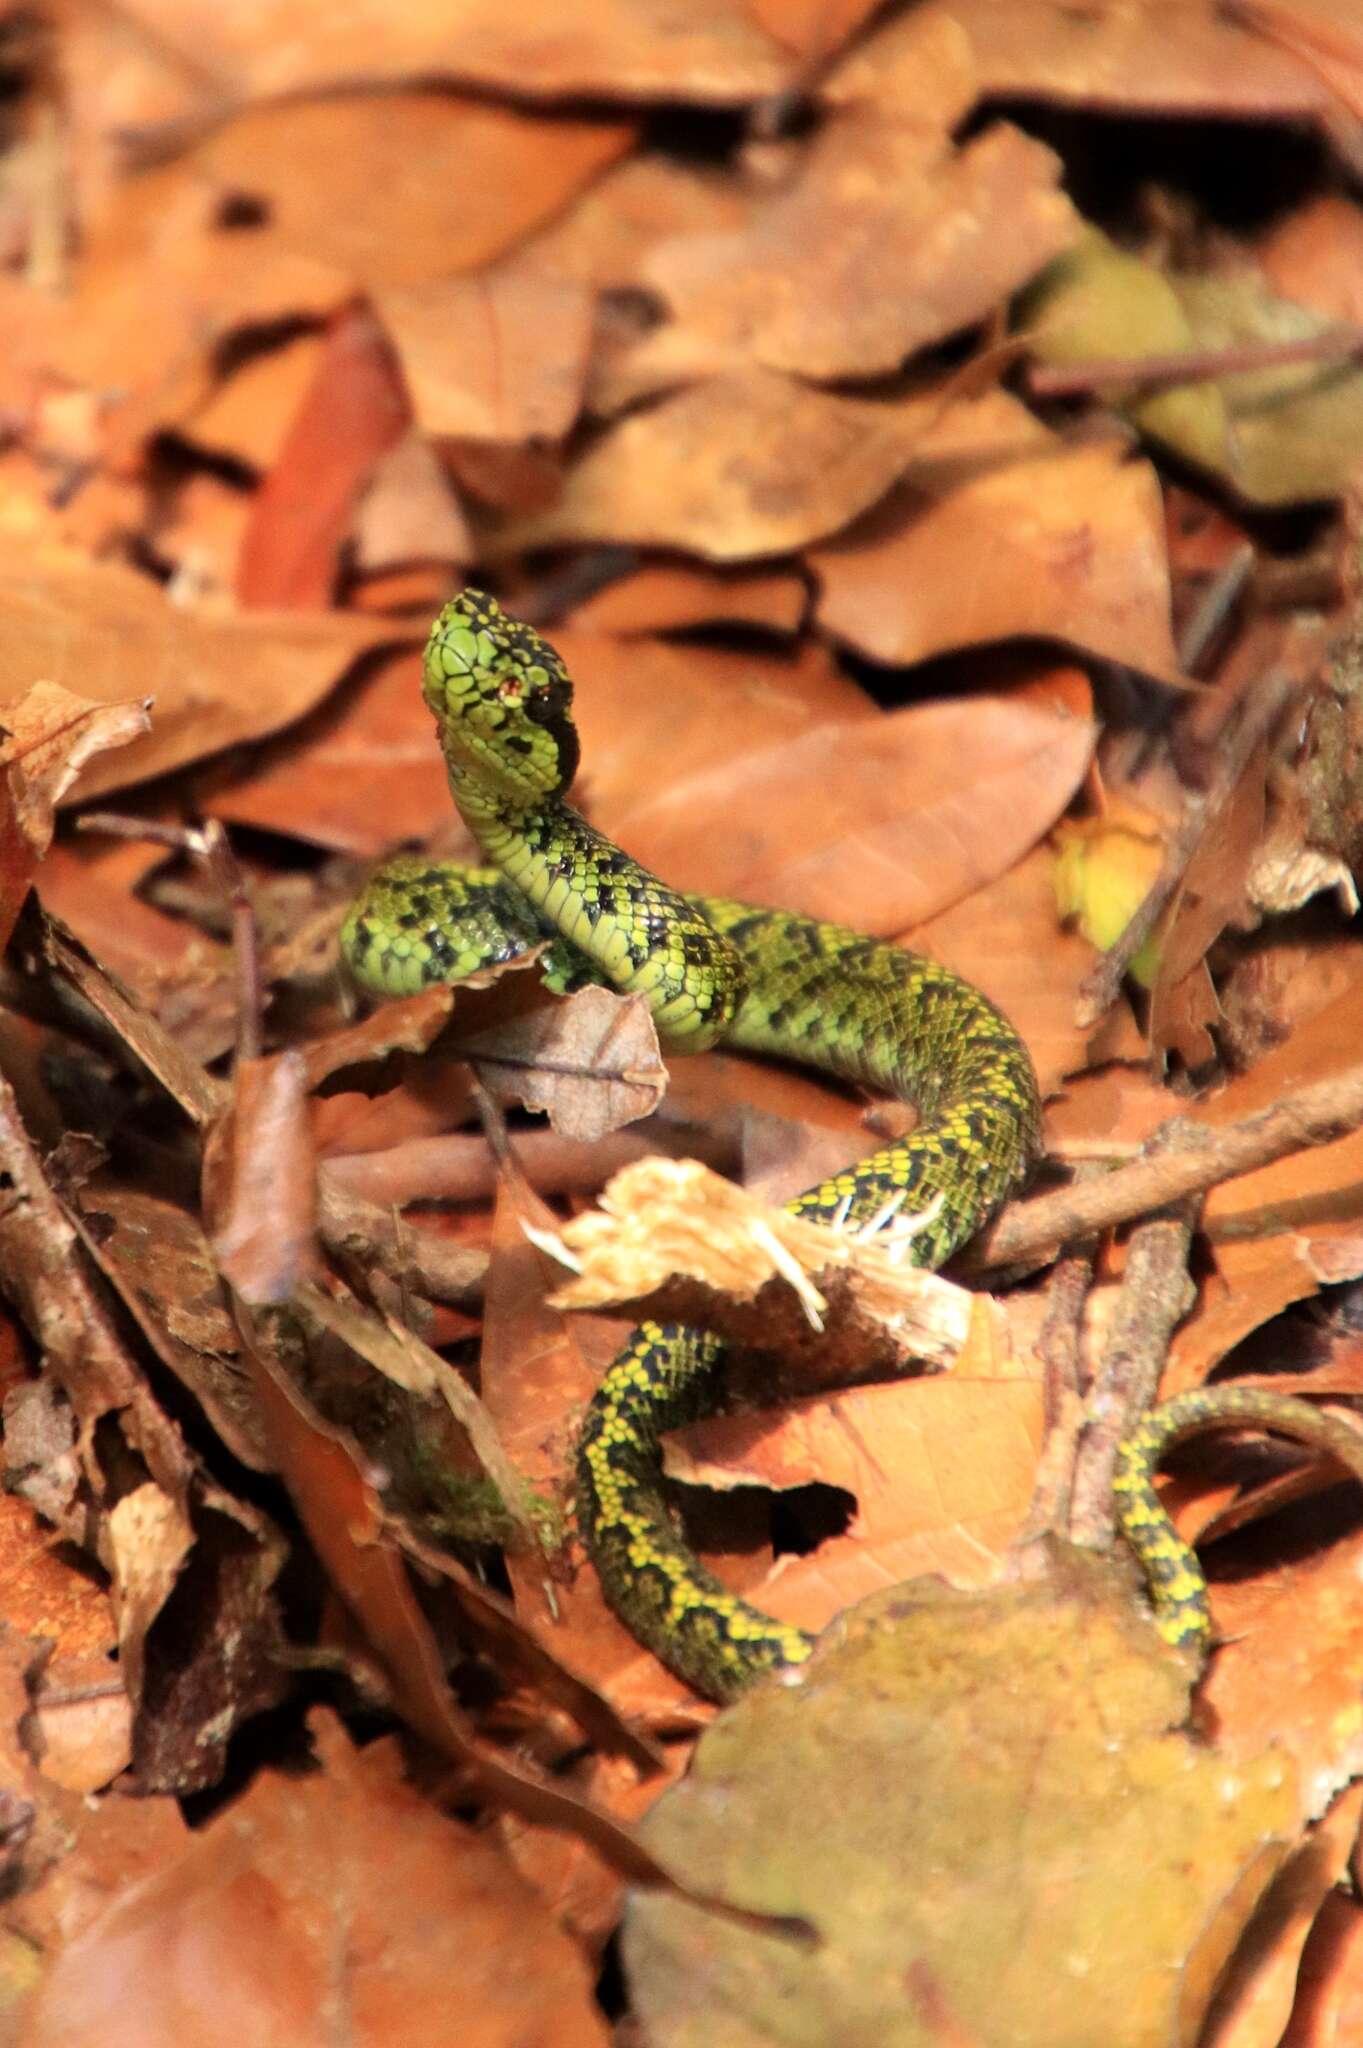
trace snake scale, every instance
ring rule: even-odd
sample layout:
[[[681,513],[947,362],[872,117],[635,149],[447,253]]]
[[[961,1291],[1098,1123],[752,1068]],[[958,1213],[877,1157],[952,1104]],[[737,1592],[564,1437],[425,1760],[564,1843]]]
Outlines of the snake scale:
[[[715,1043],[793,1059],[911,1101],[920,1119],[909,1135],[798,1197],[788,1206],[806,1219],[861,1226],[896,1208],[920,1221],[906,1252],[918,1266],[939,1267],[1024,1179],[1039,1149],[1039,1099],[1030,1059],[1016,1031],[979,991],[930,960],[838,926],[724,899],[676,894],[601,835],[564,798],[579,763],[570,678],[554,648],[483,593],[467,589],[442,609],[426,647],[422,691],[436,721],[454,800],[490,865],[474,869],[407,855],[379,869],[349,912],[341,946],[356,981],[377,995],[407,995],[545,945],[544,978],[559,992],[593,981],[646,997],[665,1048],[697,1052]],[[725,1345],[705,1330],[643,1322],[611,1366],[587,1409],[577,1449],[577,1523],[610,1605],[639,1640],[702,1694],[728,1700],[762,1672],[804,1661],[813,1639],[735,1598],[700,1564],[678,1533],[664,1490],[660,1437],[717,1401]],[[1160,1630],[1171,1642],[1204,1644],[1209,1633],[1205,1583],[1195,1556],[1176,1534],[1153,1487],[1155,1467],[1169,1445],[1206,1428],[1242,1424],[1279,1431],[1333,1452],[1363,1477],[1363,1452],[1354,1431],[1292,1399],[1234,1387],[1194,1392],[1150,1412],[1119,1449],[1114,1488],[1119,1523],[1145,1571]]]

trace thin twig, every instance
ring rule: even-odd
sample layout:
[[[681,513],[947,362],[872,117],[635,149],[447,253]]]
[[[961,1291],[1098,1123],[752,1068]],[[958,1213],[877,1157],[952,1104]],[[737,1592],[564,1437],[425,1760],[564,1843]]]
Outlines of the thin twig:
[[[1080,1339],[1082,1315],[1095,1268],[1092,1243],[1058,1262],[1052,1273],[1047,1288],[1047,1312],[1036,1347],[1044,1368],[1044,1440],[1029,1507],[1017,1539],[1019,1545],[1032,1542],[1048,1532],[1063,1532],[1068,1526],[1076,1445],[1082,1421]]]
[[[1363,1064],[1303,1088],[1299,1093],[1243,1121],[1219,1129],[1192,1119],[1178,1119],[1196,1148],[1151,1156],[1153,1145],[1169,1127],[1162,1125],[1141,1157],[1096,1181],[1012,1204],[971,1246],[960,1262],[962,1270],[976,1271],[1035,1260],[1078,1237],[1120,1225],[1305,1149],[1338,1140],[1363,1124]]]
[[[1203,594],[1179,637],[1178,656],[1180,669],[1191,676],[1197,672],[1210,646],[1218,640],[1232,611],[1245,591],[1254,570],[1256,556],[1253,543],[1245,540],[1237,545]]]
[[[1093,358],[1065,364],[1031,364],[1025,377],[1032,396],[1049,398],[1084,396],[1107,390],[1135,387],[1142,394],[1181,385],[1270,369],[1333,360],[1345,361],[1363,354],[1363,328],[1344,323],[1318,334],[1280,342],[1250,342],[1219,348],[1201,348],[1121,358]]]
[[[1118,1445],[1134,1422],[1154,1403],[1173,1332],[1194,1303],[1196,1293],[1188,1274],[1188,1258],[1196,1217],[1196,1201],[1189,1197],[1164,1215],[1140,1224],[1128,1244],[1123,1284],[1092,1393],[1076,1461],[1068,1532],[1073,1540],[1106,1549],[1112,1541],[1112,1479]]]

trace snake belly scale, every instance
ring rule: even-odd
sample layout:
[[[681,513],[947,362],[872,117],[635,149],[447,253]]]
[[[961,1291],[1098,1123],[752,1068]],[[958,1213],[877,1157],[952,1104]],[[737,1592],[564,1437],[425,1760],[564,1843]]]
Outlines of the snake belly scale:
[[[350,911],[341,944],[355,979],[379,995],[407,994],[547,943],[544,978],[558,991],[593,981],[646,997],[666,1048],[696,1052],[716,1043],[793,1059],[910,1100],[920,1115],[911,1134],[796,1198],[790,1209],[807,1218],[857,1226],[895,1206],[921,1221],[907,1248],[914,1264],[939,1267],[1024,1179],[1038,1152],[1039,1098],[1029,1055],[1013,1027],[978,990],[930,960],[841,927],[724,899],[676,894],[601,835],[564,800],[579,759],[569,676],[552,646],[483,593],[467,590],[441,611],[426,647],[422,690],[436,721],[453,797],[489,865],[475,870],[409,855],[379,869]],[[586,1411],[576,1455],[578,1528],[610,1604],[639,1640],[703,1694],[723,1701],[764,1672],[805,1660],[812,1639],[735,1598],[701,1565],[678,1532],[663,1485],[661,1435],[709,1410],[719,1395],[725,1345],[703,1330],[643,1322],[611,1366]],[[1175,1642],[1205,1634],[1205,1589],[1195,1561],[1174,1533],[1152,1487],[1153,1466],[1170,1440],[1227,1421],[1207,1394],[1172,1433],[1153,1416],[1123,1449],[1116,1489],[1123,1529],[1146,1570],[1162,1631]]]

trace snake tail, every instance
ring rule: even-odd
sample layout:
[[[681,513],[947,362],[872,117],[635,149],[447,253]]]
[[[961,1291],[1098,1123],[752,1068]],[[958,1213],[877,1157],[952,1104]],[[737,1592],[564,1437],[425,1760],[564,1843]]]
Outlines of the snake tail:
[[[1203,1650],[1211,1644],[1212,1626],[1205,1578],[1193,1549],[1178,1534],[1153,1484],[1157,1467],[1168,1449],[1199,1434],[1241,1426],[1275,1434],[1334,1457],[1363,1484],[1363,1434],[1346,1422],[1297,1397],[1230,1385],[1189,1391],[1152,1409],[1118,1447],[1113,1484],[1117,1523],[1147,1579],[1158,1632],[1172,1645]]]

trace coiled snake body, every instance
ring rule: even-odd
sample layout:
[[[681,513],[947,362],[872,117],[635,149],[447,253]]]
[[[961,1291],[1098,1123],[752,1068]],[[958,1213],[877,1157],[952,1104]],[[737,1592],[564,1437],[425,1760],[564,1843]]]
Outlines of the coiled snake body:
[[[401,994],[460,977],[552,937],[545,976],[560,991],[592,979],[647,998],[665,1046],[696,1051],[716,1042],[796,1059],[911,1100],[920,1119],[911,1135],[801,1195],[789,1206],[804,1217],[854,1225],[882,1214],[890,1202],[923,1219],[907,1250],[917,1265],[940,1266],[1024,1178],[1038,1150],[1038,1096],[1031,1063],[1018,1034],[980,992],[931,961],[839,927],[723,899],[676,895],[603,837],[562,799],[579,760],[568,675],[554,649],[483,594],[467,590],[440,613],[426,648],[423,692],[436,720],[455,801],[492,867],[473,870],[407,856],[378,871],[349,914],[341,943],[356,979],[376,993]],[[610,1604],[639,1639],[702,1693],[725,1700],[763,1671],[804,1660],[812,1640],[730,1595],[678,1537],[662,1487],[660,1435],[714,1405],[724,1345],[705,1331],[644,1322],[609,1370],[586,1412],[577,1454],[578,1526]],[[1156,1416],[1124,1448],[1117,1489],[1127,1535],[1145,1565],[1161,1626],[1173,1641],[1206,1634],[1205,1589],[1195,1559],[1174,1533],[1151,1486],[1153,1466],[1169,1439],[1217,1421],[1204,1394],[1197,1414],[1162,1434]]]

